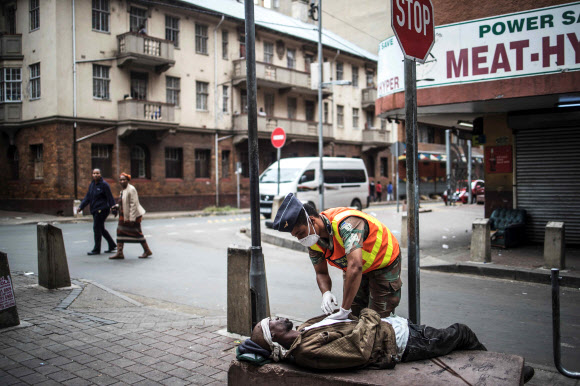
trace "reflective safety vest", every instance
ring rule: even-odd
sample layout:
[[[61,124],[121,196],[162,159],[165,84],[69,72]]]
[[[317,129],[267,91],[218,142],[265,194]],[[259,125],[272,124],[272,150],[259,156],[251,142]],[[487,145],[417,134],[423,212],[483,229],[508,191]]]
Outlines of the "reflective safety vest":
[[[339,233],[339,224],[346,218],[350,216],[355,216],[365,219],[368,223],[369,229],[369,233],[362,246],[363,269],[363,273],[386,267],[392,263],[399,255],[399,243],[388,228],[375,218],[363,212],[343,207],[327,209],[322,213],[330,220],[333,234],[332,240],[334,246],[333,250],[323,248],[318,244],[313,245],[311,249],[322,252],[328,263],[344,271],[347,269],[347,260],[344,246],[344,242]]]

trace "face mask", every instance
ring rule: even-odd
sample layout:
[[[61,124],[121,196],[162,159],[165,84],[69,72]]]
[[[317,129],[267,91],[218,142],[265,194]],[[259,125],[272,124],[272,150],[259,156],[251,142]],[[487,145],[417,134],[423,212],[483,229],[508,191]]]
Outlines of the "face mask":
[[[309,227],[309,235],[303,238],[298,240],[302,245],[309,248],[310,247],[316,244],[319,240],[320,236],[316,234],[316,232],[314,227],[308,215],[307,214],[307,218],[310,226]],[[314,234],[310,234],[310,227],[311,225],[313,230],[314,230]]]

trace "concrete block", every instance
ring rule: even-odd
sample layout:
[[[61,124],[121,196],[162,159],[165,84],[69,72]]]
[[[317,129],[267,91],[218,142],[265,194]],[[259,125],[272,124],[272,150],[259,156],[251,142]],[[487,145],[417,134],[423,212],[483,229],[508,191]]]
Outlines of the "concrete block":
[[[282,363],[257,366],[244,362],[232,361],[228,373],[228,385],[299,385],[322,386],[365,385],[387,385],[391,386],[432,385],[493,385],[514,386],[523,384],[522,374],[524,362],[523,358],[519,356],[485,351],[458,351],[438,358],[462,377],[465,381],[440,367],[430,360],[400,363],[393,369],[389,370],[326,371],[322,372],[303,369],[291,364]]]
[[[548,222],[545,229],[544,256],[545,268],[557,268],[561,270],[565,269],[565,222]]]
[[[227,268],[227,331],[246,336],[250,336],[252,328],[252,313],[250,285],[250,274],[251,254],[250,249],[234,247],[228,247]]]
[[[275,196],[273,200],[271,216],[272,221],[274,220],[279,209],[282,203],[285,198],[286,197],[281,195],[279,196]]]
[[[474,261],[487,263],[491,262],[491,251],[490,228],[489,219],[479,218],[474,221],[472,225],[471,250],[471,260]]]
[[[53,289],[72,286],[71,284],[65,248],[61,229],[46,223],[37,223],[37,230],[38,268],[38,275],[39,285],[49,289]]]
[[[401,234],[399,242],[400,247],[404,248],[408,248],[407,229],[407,214],[403,214],[401,220]]]
[[[7,254],[3,252],[0,252],[0,328],[4,328],[16,326],[20,324],[19,316],[18,315],[11,276]]]

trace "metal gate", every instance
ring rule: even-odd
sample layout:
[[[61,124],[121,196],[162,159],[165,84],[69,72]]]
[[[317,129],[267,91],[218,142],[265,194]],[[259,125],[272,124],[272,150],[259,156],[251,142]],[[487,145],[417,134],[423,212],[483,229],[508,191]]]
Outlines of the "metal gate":
[[[517,207],[527,210],[527,234],[531,241],[544,243],[545,227],[548,221],[565,221],[565,236],[567,244],[580,244],[580,128],[551,128],[549,129],[525,129],[516,131],[516,193]]]

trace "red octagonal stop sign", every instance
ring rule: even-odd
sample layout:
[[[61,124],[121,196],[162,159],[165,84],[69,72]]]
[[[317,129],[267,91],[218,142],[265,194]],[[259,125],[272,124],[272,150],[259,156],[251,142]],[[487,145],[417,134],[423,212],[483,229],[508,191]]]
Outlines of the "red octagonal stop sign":
[[[391,24],[400,45],[406,58],[410,59],[414,59],[422,63],[425,61],[434,43],[434,9],[431,0],[391,0]]]
[[[273,131],[271,135],[271,139],[272,145],[276,148],[282,148],[285,143],[286,137],[285,130],[280,127],[276,127]]]

